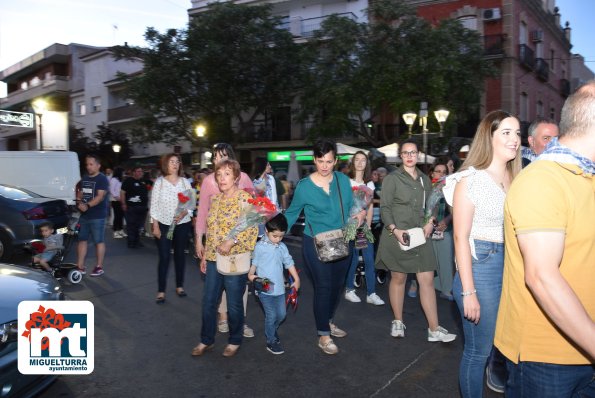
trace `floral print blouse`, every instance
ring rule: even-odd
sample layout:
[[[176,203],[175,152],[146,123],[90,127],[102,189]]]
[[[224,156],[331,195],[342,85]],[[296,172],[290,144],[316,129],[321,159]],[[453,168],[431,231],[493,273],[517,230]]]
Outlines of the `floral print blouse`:
[[[207,219],[206,246],[206,259],[209,261],[216,261],[216,248],[222,243],[229,232],[237,225],[242,209],[248,205],[247,201],[252,196],[243,190],[238,190],[236,194],[230,198],[225,197],[222,192],[213,196]],[[238,243],[231,248],[230,254],[238,254],[253,251],[255,246],[258,233],[258,228],[255,226],[247,229],[236,236]]]

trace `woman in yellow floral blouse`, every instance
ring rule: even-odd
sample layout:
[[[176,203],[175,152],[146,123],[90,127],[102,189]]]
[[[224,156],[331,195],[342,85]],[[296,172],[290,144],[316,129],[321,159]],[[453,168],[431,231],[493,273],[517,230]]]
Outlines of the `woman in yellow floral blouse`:
[[[232,237],[228,237],[229,233],[237,223],[243,207],[251,197],[247,192],[239,189],[238,184],[240,177],[240,166],[237,161],[228,159],[217,164],[215,170],[216,181],[221,192],[213,197],[207,219],[206,244],[205,254],[201,262],[201,271],[206,274],[202,305],[202,317],[201,342],[192,351],[192,355],[199,357],[214,346],[214,339],[217,329],[217,308],[223,289],[226,289],[229,330],[229,339],[223,355],[227,357],[235,355],[242,341],[244,320],[243,294],[246,286],[248,269],[243,273],[223,274],[218,271],[216,262],[217,254],[226,255],[237,255],[243,253],[250,253],[254,248],[257,236],[257,227],[252,227]]]

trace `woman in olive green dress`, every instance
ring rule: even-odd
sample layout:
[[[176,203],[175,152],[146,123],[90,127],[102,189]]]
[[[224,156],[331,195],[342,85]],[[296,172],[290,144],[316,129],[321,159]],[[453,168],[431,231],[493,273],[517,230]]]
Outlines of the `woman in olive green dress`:
[[[403,308],[405,285],[408,273],[415,273],[419,284],[420,301],[428,322],[428,342],[451,342],[457,337],[439,325],[437,312],[436,295],[433,282],[436,262],[429,236],[433,230],[432,218],[424,224],[425,203],[432,190],[431,180],[416,167],[419,152],[416,142],[408,140],[401,144],[400,156],[403,162],[401,167],[384,178],[380,198],[381,217],[385,228],[381,234],[376,260],[376,268],[392,271],[389,287],[389,297],[394,316],[391,326],[391,337],[404,337]],[[407,229],[421,227],[427,240],[426,243],[406,251],[400,249],[399,242],[405,244],[403,236]]]

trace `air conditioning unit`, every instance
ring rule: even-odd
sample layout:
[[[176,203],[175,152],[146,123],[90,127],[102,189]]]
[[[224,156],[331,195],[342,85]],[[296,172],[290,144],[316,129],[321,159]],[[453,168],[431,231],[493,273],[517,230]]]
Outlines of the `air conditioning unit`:
[[[499,20],[501,19],[501,15],[500,8],[489,8],[483,10],[483,20],[486,21],[494,21]]]
[[[531,38],[532,42],[542,42],[543,40],[543,30],[539,29],[538,29],[531,32]]]

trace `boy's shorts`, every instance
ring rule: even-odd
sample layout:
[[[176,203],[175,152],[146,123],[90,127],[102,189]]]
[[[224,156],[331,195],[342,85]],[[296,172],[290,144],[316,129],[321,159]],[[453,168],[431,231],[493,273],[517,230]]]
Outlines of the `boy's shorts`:
[[[56,254],[56,252],[52,251],[48,252],[45,252],[37,254],[34,257],[38,258],[46,262],[47,262],[51,261]]]
[[[105,228],[105,219],[85,219],[81,217],[79,221],[80,229],[78,235],[78,241],[88,241],[91,235],[93,241],[97,244],[104,242]]]

